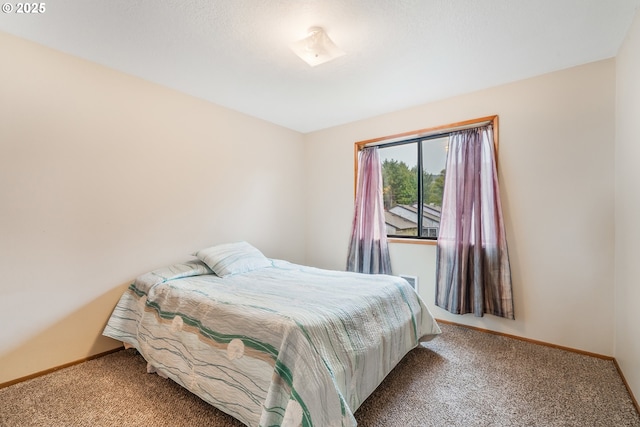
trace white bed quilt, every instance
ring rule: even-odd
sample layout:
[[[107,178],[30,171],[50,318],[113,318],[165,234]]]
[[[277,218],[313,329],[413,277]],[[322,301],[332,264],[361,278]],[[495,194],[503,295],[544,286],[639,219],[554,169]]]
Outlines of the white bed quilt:
[[[406,281],[394,276],[351,273],[324,270],[273,259],[271,267],[223,278],[216,276],[202,261],[194,260],[154,271],[138,277],[120,299],[103,334],[134,346],[159,373],[170,378],[211,404],[250,426],[356,426],[355,411],[408,351],[439,334],[440,330],[426,306]]]

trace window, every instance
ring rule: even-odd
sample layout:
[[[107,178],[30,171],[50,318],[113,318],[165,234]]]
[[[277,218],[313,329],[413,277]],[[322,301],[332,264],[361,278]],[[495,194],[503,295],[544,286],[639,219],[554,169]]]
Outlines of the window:
[[[383,196],[387,237],[396,241],[436,241],[438,237],[444,185],[446,174],[446,163],[449,135],[458,130],[471,128],[493,123],[494,127],[494,142],[497,142],[497,115],[465,122],[373,140],[356,143],[356,152],[366,146],[377,145],[382,166],[383,184]]]

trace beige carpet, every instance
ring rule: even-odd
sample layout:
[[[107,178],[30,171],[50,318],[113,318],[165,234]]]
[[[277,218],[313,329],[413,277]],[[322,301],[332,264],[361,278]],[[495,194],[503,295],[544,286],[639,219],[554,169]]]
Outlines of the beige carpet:
[[[640,418],[625,387],[612,362],[455,326],[444,324],[442,336],[409,353],[355,414],[360,426],[400,427],[421,426],[600,426],[606,427],[640,426]],[[153,374],[146,374],[145,361],[134,351],[128,349],[0,390],[0,426],[90,426],[94,427],[107,426],[242,426],[239,422],[222,413],[172,382]]]

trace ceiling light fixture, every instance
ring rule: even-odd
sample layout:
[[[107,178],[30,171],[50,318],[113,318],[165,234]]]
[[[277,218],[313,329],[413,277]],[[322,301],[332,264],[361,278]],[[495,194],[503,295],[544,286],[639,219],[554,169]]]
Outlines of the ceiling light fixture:
[[[312,27],[309,28],[307,37],[292,44],[291,48],[297,55],[312,67],[332,60],[345,54],[342,50],[338,48],[328,36],[322,27]]]

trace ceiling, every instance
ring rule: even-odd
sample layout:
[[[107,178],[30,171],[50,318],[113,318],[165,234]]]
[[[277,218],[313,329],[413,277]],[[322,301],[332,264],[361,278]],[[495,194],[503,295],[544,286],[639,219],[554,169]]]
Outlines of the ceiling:
[[[45,3],[46,11],[38,15],[0,13],[0,30],[15,35],[303,133],[314,131],[529,77],[615,56],[639,7],[639,0],[258,0],[56,0]],[[305,36],[310,26],[321,26],[347,55],[312,68],[292,53],[289,45]]]

